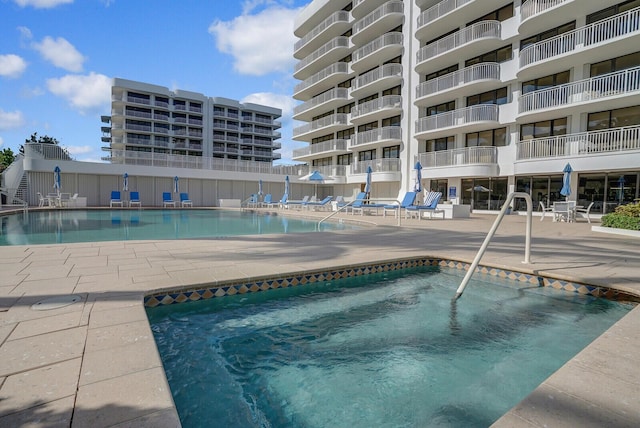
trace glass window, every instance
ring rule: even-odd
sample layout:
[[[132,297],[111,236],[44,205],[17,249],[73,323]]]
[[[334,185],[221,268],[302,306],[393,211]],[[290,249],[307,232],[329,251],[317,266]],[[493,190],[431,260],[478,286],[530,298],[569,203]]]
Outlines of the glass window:
[[[362,151],[358,153],[358,160],[361,161],[375,160],[376,158],[376,153],[375,148],[374,150]]]
[[[501,105],[507,103],[507,87],[498,89],[467,97],[467,106],[482,104],[494,104]]]
[[[640,125],[640,106],[633,106],[630,107],[607,111],[594,113],[590,113],[588,116],[588,131],[628,126]]]
[[[337,157],[337,165],[350,165],[351,163],[352,157],[352,153],[347,154],[339,155]]]
[[[500,128],[498,129],[488,130],[466,134],[466,147],[487,146],[506,146],[506,135],[507,133],[506,128]]]
[[[456,109],[455,108],[455,101],[449,101],[451,102],[441,104],[427,108],[427,116],[430,116],[442,113]]]
[[[555,28],[525,39],[522,39],[520,43],[520,49],[521,51],[527,47],[538,42],[545,40],[575,29],[575,21],[565,24]]]
[[[465,66],[468,66],[484,62],[502,62],[510,60],[512,57],[512,47],[513,46],[509,45],[502,48],[492,51],[488,52],[476,57],[470,59],[465,62]]]
[[[426,151],[429,152],[446,150],[454,147],[455,143],[455,136],[445,137],[436,139],[428,140],[426,142]]]
[[[397,146],[387,147],[383,148],[383,158],[399,158],[400,147],[398,144]]]

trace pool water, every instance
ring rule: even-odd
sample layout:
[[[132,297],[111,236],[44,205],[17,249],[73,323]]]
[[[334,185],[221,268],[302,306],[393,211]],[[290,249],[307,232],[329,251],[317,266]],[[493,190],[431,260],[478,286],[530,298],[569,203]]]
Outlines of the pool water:
[[[465,271],[446,268],[418,268],[410,270],[365,276],[335,281],[148,309],[148,314],[183,427],[223,426],[228,427],[486,427],[503,415],[549,376],[630,310],[630,305],[476,274],[466,288],[465,295],[452,306],[452,299]]]
[[[179,209],[181,210],[69,210],[37,211],[26,214],[20,213],[0,217],[0,245],[18,245],[131,240],[209,238],[226,236],[310,232],[318,230],[317,220],[296,219],[268,213],[216,210]],[[324,222],[319,230],[334,230],[354,227],[339,223]]]

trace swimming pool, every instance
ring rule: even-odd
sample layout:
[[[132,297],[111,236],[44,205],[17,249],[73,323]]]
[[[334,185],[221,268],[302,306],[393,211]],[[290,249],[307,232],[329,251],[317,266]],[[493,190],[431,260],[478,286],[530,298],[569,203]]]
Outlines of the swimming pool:
[[[220,426],[391,427],[436,426],[488,426],[532,391],[535,387],[630,310],[631,305],[476,274],[463,297],[453,307],[450,302],[465,271],[446,268],[426,267],[368,275],[335,281],[148,309],[148,314],[183,427],[207,426],[213,421]]]
[[[18,213],[0,217],[0,245],[50,244],[59,243],[133,240],[208,238],[228,236],[282,233],[296,233],[316,231],[318,221],[292,218],[268,213],[218,210],[179,209],[181,210],[67,210],[33,211],[26,214]],[[326,222],[321,225],[321,231],[351,228],[356,227],[340,223]]]

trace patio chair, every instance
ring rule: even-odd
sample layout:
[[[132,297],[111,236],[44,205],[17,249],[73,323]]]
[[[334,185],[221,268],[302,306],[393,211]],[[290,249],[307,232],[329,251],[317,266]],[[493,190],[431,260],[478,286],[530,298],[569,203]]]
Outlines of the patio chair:
[[[554,202],[552,210],[553,214],[553,222],[561,221],[572,222],[574,218],[575,203],[566,201],[568,202]]]
[[[548,212],[553,212],[553,208],[551,207],[545,207],[545,206],[544,202],[540,201],[539,203],[542,214],[540,221],[543,221],[545,216],[545,213]]]
[[[307,204],[309,201],[310,197],[309,195],[305,195],[302,200],[287,200],[284,205],[284,207],[288,209],[293,206],[302,207],[302,205]]]
[[[180,193],[180,201],[181,207],[193,207],[193,203],[192,202],[189,198],[188,193]]]
[[[49,198],[45,198],[40,192],[37,192],[38,200],[38,206],[40,207],[49,206]]]
[[[333,198],[333,196],[328,196],[326,197],[320,201],[308,202],[306,204],[302,204],[304,209],[305,207],[310,210],[311,208],[316,209],[316,208],[325,209],[330,206],[330,203]]]
[[[163,192],[163,207],[165,208],[169,206],[176,207],[176,203],[173,199],[172,201],[171,193],[169,192]]]
[[[141,207],[141,202],[138,191],[133,191],[130,193],[130,197],[129,206],[131,207],[136,206]]]
[[[364,197],[359,200],[356,197],[356,201],[351,206],[352,215],[355,215],[355,212],[359,212],[362,217],[366,211],[371,211],[375,209],[377,215],[379,209],[384,207],[387,204],[377,203],[372,203],[368,202],[368,194],[364,192],[361,193],[364,193]]]
[[[120,191],[112,191],[111,194],[110,204],[110,208],[112,208],[116,205],[118,205],[123,208],[123,200],[122,202]]]
[[[258,195],[256,194],[251,194],[249,198],[248,198],[246,202],[246,206],[249,208],[257,208],[258,206]]]
[[[595,202],[591,202],[588,206],[587,208],[581,207],[583,208],[577,208],[576,207],[575,212],[577,218],[577,214],[583,214],[586,218],[589,224],[591,223],[590,218],[590,211],[592,208]]]
[[[263,199],[263,200],[260,204],[261,207],[266,207],[270,206],[273,202],[272,198],[272,194],[266,194]]]
[[[430,214],[430,218],[432,218],[434,213],[442,213],[442,217],[444,220],[444,210],[437,208],[437,205],[442,196],[442,192],[435,192],[431,191],[426,194],[424,202],[422,205],[410,205],[405,208],[405,219],[416,214],[419,220],[423,217],[421,212],[427,212]]]
[[[414,204],[417,192],[413,191],[408,191],[410,192],[406,192],[404,197],[400,204],[401,205],[391,204],[384,205],[383,210],[383,216],[386,216],[387,211],[393,212],[396,217],[399,215],[401,209]]]

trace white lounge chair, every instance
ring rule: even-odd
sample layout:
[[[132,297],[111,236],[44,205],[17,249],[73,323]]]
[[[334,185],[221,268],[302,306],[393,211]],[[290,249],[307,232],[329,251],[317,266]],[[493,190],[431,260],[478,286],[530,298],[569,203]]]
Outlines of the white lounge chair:
[[[193,207],[193,203],[192,202],[189,198],[188,193],[180,193],[180,199],[181,207]]]

